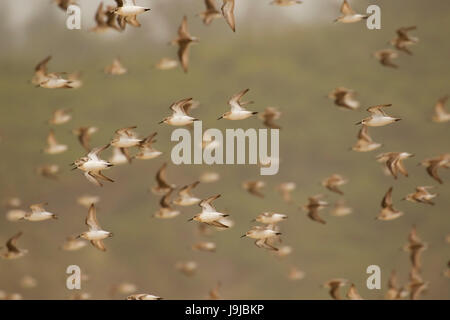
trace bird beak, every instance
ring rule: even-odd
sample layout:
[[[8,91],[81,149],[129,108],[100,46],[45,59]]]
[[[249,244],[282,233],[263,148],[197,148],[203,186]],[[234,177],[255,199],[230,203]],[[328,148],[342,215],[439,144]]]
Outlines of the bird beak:
[[[245,234],[240,237],[241,238],[242,238],[246,237],[246,234]]]
[[[186,221],[189,221],[187,222],[193,221],[193,218],[190,219]]]
[[[355,124],[356,125],[360,125],[362,122],[361,121]]]
[[[216,120],[219,120],[223,118],[223,116],[221,116]]]
[[[159,122],[157,123],[160,124],[164,123],[164,120],[163,120]]]

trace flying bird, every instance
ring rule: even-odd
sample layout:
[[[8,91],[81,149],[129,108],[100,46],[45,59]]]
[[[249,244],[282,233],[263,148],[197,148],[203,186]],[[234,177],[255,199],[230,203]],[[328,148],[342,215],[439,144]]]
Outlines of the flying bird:
[[[213,20],[221,17],[223,15],[218,10],[215,3],[215,0],[204,0],[206,8],[206,10],[201,12],[197,15],[202,18],[204,24],[206,25],[210,25]]]
[[[328,94],[328,98],[332,100],[333,100],[335,105],[344,109],[352,110],[356,110],[360,107],[360,103],[355,97],[356,93],[353,90],[342,87],[337,87],[339,88],[336,88]]]
[[[180,261],[175,264],[175,268],[185,275],[188,276],[193,276],[197,272],[198,266],[197,262],[193,261]]]
[[[132,158],[128,152],[128,148],[138,146],[145,140],[140,138],[139,138],[137,134],[132,130],[138,127],[132,126],[130,127],[122,128],[115,131],[114,137],[111,141],[111,145],[116,148],[118,148],[125,157],[131,163]]]
[[[396,51],[389,49],[383,49],[377,51],[373,53],[373,55],[380,63],[382,65],[386,67],[394,68],[398,68],[398,65],[392,62],[392,60],[398,58],[398,54]]]
[[[17,240],[21,237],[22,233],[23,232],[18,232],[18,233],[11,237],[6,243],[6,252],[5,252],[1,254],[0,255],[3,259],[16,259],[22,257],[28,253],[28,250],[24,249],[21,249],[17,247]]]
[[[403,247],[404,251],[409,252],[410,254],[410,261],[412,265],[412,268],[418,271],[422,270],[421,269],[421,255],[424,250],[427,249],[427,244],[423,242],[420,238],[417,233],[417,230],[415,225],[413,225],[408,236],[408,243]]]
[[[386,114],[387,113],[383,110],[384,108],[392,106],[392,104],[386,104],[382,105],[378,105],[370,107],[366,110],[372,114],[368,117],[355,124],[359,125],[360,124],[372,127],[376,127],[383,126],[390,124],[397,121],[399,121],[402,119],[398,118],[392,117]]]
[[[424,291],[428,288],[428,282],[425,282],[422,278],[418,270],[414,268],[412,268],[409,275],[410,279],[408,286],[409,286],[410,294],[410,299],[413,300],[417,300],[423,292]]]
[[[187,16],[184,16],[181,24],[178,29],[178,37],[171,41],[171,45],[178,45],[179,49],[178,50],[178,57],[184,71],[184,72],[188,72],[189,62],[189,51],[191,43],[198,43],[199,41],[198,37],[191,36],[188,30],[187,20]]]
[[[221,298],[220,292],[219,291],[221,286],[221,282],[219,281],[216,285],[216,286],[212,288],[209,292],[209,299],[214,300],[220,300]]]
[[[263,181],[259,180],[254,180],[252,181],[244,181],[242,184],[242,188],[252,195],[262,198],[264,198],[264,194],[261,191],[261,189],[267,184]]]
[[[135,0],[115,0],[118,6],[114,8],[110,11],[119,16],[119,25],[123,30],[127,23],[135,27],[140,27],[141,25],[137,19],[137,15],[152,10],[148,8],[140,6],[137,6]]]
[[[53,129],[50,129],[49,133],[47,136],[46,143],[47,141],[47,146],[44,150],[45,153],[50,154],[58,154],[64,152],[68,149],[68,146],[64,144],[60,144],[56,139],[55,134]]]
[[[285,182],[277,185],[276,188],[281,195],[283,199],[286,203],[292,203],[292,198],[291,194],[296,188],[296,183],[294,182]]]
[[[349,300],[363,300],[363,299],[359,294],[356,289],[356,286],[352,283],[346,295]]]
[[[70,113],[72,111],[69,109],[58,109],[53,112],[52,116],[48,121],[49,124],[58,125],[60,125],[66,123],[71,120],[72,117]]]
[[[104,68],[104,72],[105,74],[114,75],[121,75],[126,74],[128,70],[122,64],[119,58],[115,58],[110,65],[109,65]]]
[[[189,117],[189,112],[193,105],[194,101],[190,98],[185,98],[187,99],[182,99],[175,102],[168,108],[172,111],[172,115],[165,118],[158,123],[160,124],[165,123],[169,125],[176,126],[185,126],[192,123],[194,121],[200,120],[190,116]]]
[[[396,179],[398,178],[398,174],[399,172],[408,178],[408,173],[406,169],[403,164],[403,160],[407,159],[414,156],[414,155],[407,152],[386,152],[388,153],[383,153],[377,156],[377,161],[385,164],[386,167],[389,171],[392,176]]]
[[[80,234],[77,238],[82,238],[90,241],[93,246],[101,251],[107,251],[103,241],[105,239],[114,235],[111,232],[103,230],[99,224],[96,215],[96,209],[94,204],[91,205],[88,211],[88,215],[84,223],[88,226],[88,231]]]
[[[317,195],[313,196],[312,196],[308,198],[308,203],[302,207],[302,209],[308,212],[308,217],[312,220],[318,222],[322,224],[326,224],[326,221],[322,219],[319,215],[319,211],[328,206],[328,202],[320,199],[324,196],[320,194]]]
[[[175,188],[177,186],[173,184],[169,184],[166,179],[166,173],[167,163],[163,163],[163,164],[156,174],[156,179],[157,185],[151,188],[152,193],[156,195],[163,195]]]
[[[109,162],[99,158],[99,154],[110,146],[110,144],[105,145],[105,146],[92,149],[87,155],[78,159],[73,163],[74,167],[72,170],[79,169],[84,172],[84,174],[88,181],[100,187],[104,185],[98,180],[103,180],[111,182],[115,181],[111,179],[102,174],[102,170],[108,169],[114,165]]]
[[[217,119],[219,120],[223,118],[225,119],[232,120],[241,120],[246,119],[258,113],[258,112],[249,111],[244,108],[244,106],[253,103],[252,101],[246,102],[241,102],[242,97],[251,89],[246,89],[232,96],[228,102],[228,103],[231,108],[231,110],[225,113]]]
[[[42,203],[38,204],[34,204],[30,206],[31,212],[27,213],[23,218],[25,220],[31,221],[35,222],[48,220],[51,219],[56,219],[58,218],[56,214],[49,212],[44,209],[44,206],[48,204],[46,203]]]
[[[281,129],[281,127],[273,121],[280,119],[281,113],[282,112],[278,111],[275,107],[266,107],[263,113],[259,114],[258,117],[262,120],[264,125],[269,128],[274,129]]]
[[[305,272],[301,270],[294,266],[292,266],[289,271],[288,275],[288,279],[292,281],[297,281],[303,279],[305,276]]]
[[[415,44],[420,40],[418,38],[409,36],[408,32],[418,29],[415,25],[410,27],[402,27],[396,30],[396,34],[397,34],[396,38],[392,39],[389,43],[394,46],[397,50],[404,52],[412,56],[412,52],[409,50],[408,46]]]
[[[58,165],[54,164],[45,164],[40,166],[39,165],[36,169],[36,172],[37,174],[49,179],[57,180],[58,179],[58,175],[60,171],[60,167]]]
[[[332,298],[336,300],[341,300],[340,292],[340,288],[345,285],[348,284],[348,281],[349,280],[336,278],[328,281],[323,285],[324,287],[329,289],[329,293]]]
[[[434,113],[432,117],[432,120],[437,123],[442,123],[450,121],[450,112],[448,112],[445,108],[445,104],[450,96],[446,95],[439,99],[435,105],[434,109]]]
[[[348,215],[352,213],[353,211],[353,209],[345,204],[345,201],[341,199],[337,200],[334,206],[330,211],[330,214],[334,216],[340,217]]]
[[[77,238],[73,236],[69,236],[69,238],[68,236],[63,244],[62,243],[61,249],[65,251],[76,251],[81,249],[87,245],[87,242],[82,239]]]
[[[218,193],[217,195],[209,197],[201,201],[198,205],[202,208],[202,212],[197,214],[192,218],[187,221],[192,221],[192,220],[209,225],[224,228],[228,228],[229,226],[219,221],[222,218],[230,216],[224,213],[218,212],[212,203],[215,200],[221,196]]]
[[[361,14],[357,13],[352,9],[347,1],[348,0],[344,0],[340,8],[340,11],[342,15],[335,19],[334,22],[349,23],[355,23],[368,18],[368,15]]]
[[[443,181],[438,174],[438,169],[441,168],[450,168],[450,153],[446,153],[435,157],[426,159],[420,162],[419,164],[425,167],[428,174],[428,175],[441,184],[443,184]]]
[[[432,186],[419,186],[415,188],[417,190],[413,193],[408,194],[408,195],[403,199],[411,202],[422,203],[432,205],[435,203],[431,200],[437,196],[437,194],[429,193],[428,189],[433,188]]]
[[[215,243],[210,241],[202,241],[195,243],[192,247],[192,249],[198,251],[211,252],[215,252],[217,247]]]
[[[161,155],[163,153],[153,148],[152,144],[156,142],[155,136],[157,135],[156,131],[147,137],[142,141],[138,144],[139,151],[133,158],[144,160],[153,159]]]
[[[113,147],[112,150],[112,154],[110,158],[108,160],[111,164],[116,165],[122,165],[126,163],[131,163],[132,157],[125,148],[121,148]]]
[[[403,212],[397,210],[393,208],[392,195],[393,187],[390,187],[389,189],[383,198],[381,204],[382,209],[376,219],[384,221],[387,221],[396,219],[403,215]]]
[[[116,16],[113,11],[115,7],[111,6],[108,6],[106,10],[103,10],[103,2],[100,2],[96,12],[95,17],[96,26],[90,29],[91,32],[99,33],[103,33],[111,29],[117,31],[121,31],[121,28],[115,23],[120,19],[116,19]]]
[[[287,215],[279,213],[273,212],[263,212],[254,219],[254,221],[270,225],[274,225],[287,219]]]
[[[98,128],[93,126],[84,126],[72,130],[72,133],[76,136],[77,136],[79,142],[88,153],[91,149],[90,144],[89,144],[92,134],[96,133],[98,130]]]
[[[178,66],[178,62],[177,60],[165,57],[163,57],[155,64],[155,68],[159,70],[170,70],[175,68]]]
[[[178,210],[173,209],[169,200],[169,198],[173,190],[174,189],[170,189],[168,192],[163,195],[160,201],[160,207],[157,212],[153,215],[153,217],[161,219],[170,219],[174,218],[180,214],[180,211]]]
[[[192,189],[193,189],[199,185],[200,181],[197,181],[189,185],[182,187],[178,193],[179,197],[174,200],[174,204],[181,206],[189,206],[197,204],[202,200],[192,195]]]
[[[368,132],[368,128],[366,125],[362,125],[361,128],[358,133],[357,137],[357,141],[353,147],[352,148],[353,151],[360,152],[368,152],[377,149],[383,145],[381,144],[373,141]]]
[[[48,79],[47,75],[48,73],[47,69],[47,65],[51,58],[51,56],[48,56],[45,58],[36,65],[34,74],[32,79],[31,82],[33,85],[39,86],[40,84]]]
[[[253,226],[252,228],[243,235],[242,234],[241,238],[246,237],[250,238],[255,239],[255,245],[260,248],[264,248],[270,250],[278,251],[278,248],[277,248],[270,244],[269,240],[273,238],[277,238],[281,233],[275,230],[269,226],[268,227],[258,226]]]
[[[322,181],[322,186],[326,187],[327,189],[331,191],[339,194],[341,195],[345,194],[338,187],[345,184],[349,181],[348,180],[338,174],[332,174],[331,176],[327,178]]]

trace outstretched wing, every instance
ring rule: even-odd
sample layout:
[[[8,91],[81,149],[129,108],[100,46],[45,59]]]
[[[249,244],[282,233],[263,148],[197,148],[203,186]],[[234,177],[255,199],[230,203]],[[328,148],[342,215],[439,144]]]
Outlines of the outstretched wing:
[[[383,208],[391,208],[392,206],[392,193],[393,187],[390,187],[389,189],[383,198],[381,204]]]
[[[351,15],[355,14],[355,13],[347,1],[348,0],[344,0],[341,6],[340,10],[342,14],[347,15]]]
[[[16,234],[7,241],[6,245],[8,252],[15,252],[17,253],[21,251],[16,247],[16,243],[18,239],[22,234],[22,232],[19,232]]]
[[[86,225],[88,226],[90,231],[93,230],[101,230],[101,228],[97,220],[96,213],[96,209],[94,204],[91,204],[90,209],[89,207],[88,215],[85,221]]]
[[[199,205],[204,211],[211,212],[216,212],[216,208],[211,203],[222,195],[218,194],[217,195],[209,197],[209,198],[202,200],[199,204]]]
[[[235,23],[234,10],[235,0],[223,0],[223,4],[221,8],[223,16],[230,27],[233,31],[234,33],[235,31]]]

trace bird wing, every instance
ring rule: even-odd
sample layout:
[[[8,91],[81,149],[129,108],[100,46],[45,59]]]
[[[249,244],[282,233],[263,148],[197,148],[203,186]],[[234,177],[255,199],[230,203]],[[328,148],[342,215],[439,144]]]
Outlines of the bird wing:
[[[47,144],[50,146],[57,145],[58,143],[55,137],[55,135],[53,129],[51,129],[47,137]]]
[[[163,208],[171,208],[169,198],[171,194],[173,189],[171,189],[161,198],[160,202],[160,206]]]
[[[449,97],[448,95],[439,99],[435,106],[434,111],[435,109],[436,114],[440,114],[442,115],[447,114],[446,110],[445,109],[445,104]]]
[[[89,208],[87,217],[85,221],[86,224],[89,228],[89,230],[101,230],[101,228],[97,220],[96,213],[96,209],[94,204],[91,204],[90,208]]]
[[[190,35],[188,29],[187,20],[187,16],[185,15],[180,25],[178,30],[178,34],[180,38],[190,38]]]
[[[369,107],[367,110],[367,111],[375,115],[379,115],[386,116],[386,114],[382,108],[389,107],[393,105],[391,104],[382,104],[384,105],[380,105]]]
[[[30,208],[33,213],[37,213],[44,212],[44,206],[48,203],[40,203],[38,204],[34,204],[30,206]]]
[[[355,14],[355,13],[347,1],[348,0],[344,0],[341,6],[340,10],[342,14],[347,15],[351,15]]]
[[[164,163],[160,169],[158,171],[156,175],[156,180],[159,187],[164,188],[170,188],[171,186],[167,183],[165,175],[167,163]]]
[[[216,208],[211,203],[222,195],[218,194],[217,195],[209,197],[209,198],[202,200],[199,204],[199,205],[204,211],[211,212],[216,212]]]
[[[382,208],[391,208],[392,206],[392,195],[393,187],[390,187],[389,189],[383,198],[381,204]]]
[[[98,159],[98,155],[104,150],[108,148],[111,145],[109,144],[106,145],[102,147],[98,147],[94,148],[89,152],[87,156],[92,159]]]
[[[105,12],[103,10],[103,2],[100,2],[100,3],[97,9],[95,16],[95,20],[98,26],[99,25],[105,25]]]
[[[131,127],[122,128],[115,131],[115,135],[116,134],[120,136],[134,137],[132,136],[134,136],[134,132],[133,134],[132,130],[137,128],[137,126],[129,126]]]
[[[441,178],[439,177],[438,172],[438,171],[440,160],[432,160],[427,167],[426,170],[429,175],[437,181],[442,184],[443,182]]]
[[[188,71],[189,59],[189,52],[190,42],[184,41],[180,42],[179,43],[179,48],[177,52],[178,57],[181,63],[183,69],[186,73]]]
[[[7,241],[6,245],[8,252],[14,252],[18,253],[21,251],[17,248],[16,243],[18,239],[22,234],[22,232],[19,232],[13,236]]]
[[[229,99],[228,103],[231,107],[231,110],[234,111],[243,110],[245,109],[241,106],[243,105],[240,100],[250,89],[246,89],[234,95]]]
[[[106,248],[103,241],[101,240],[92,240],[90,241],[93,246],[102,251],[106,251]]]
[[[41,72],[45,74],[47,73],[47,64],[51,58],[51,55],[48,56],[36,65],[35,70],[37,72]]]
[[[217,10],[214,0],[205,0],[205,5],[207,9],[207,11],[217,11]]]
[[[371,143],[373,141],[368,132],[368,127],[366,125],[362,125],[362,126],[358,134],[358,139],[363,140],[369,143]]]
[[[189,185],[184,186],[179,192],[179,195],[182,196],[186,197],[190,197],[192,196],[191,191],[194,188],[201,182],[199,181],[197,181]]]
[[[192,98],[188,98],[180,100],[179,100],[175,102],[170,106],[170,110],[171,110],[175,113],[173,114],[183,115],[187,115],[186,109],[185,106],[187,104],[191,101],[192,101]]]
[[[233,31],[234,33],[235,31],[235,21],[234,12],[235,0],[223,0],[223,4],[221,8],[222,12],[223,15],[226,21]]]

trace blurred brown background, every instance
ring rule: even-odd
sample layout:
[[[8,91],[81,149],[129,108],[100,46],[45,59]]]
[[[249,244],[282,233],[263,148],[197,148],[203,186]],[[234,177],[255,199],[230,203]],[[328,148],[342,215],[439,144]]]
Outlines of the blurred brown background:
[[[139,17],[142,29],[128,27],[123,34],[101,35],[86,32],[94,25],[93,18],[99,1],[80,1],[83,17],[82,30],[65,30],[65,14],[47,0],[9,2],[0,13],[0,98],[1,159],[0,164],[0,199],[18,195],[26,205],[49,201],[48,210],[59,215],[59,220],[38,223],[1,221],[0,242],[4,242],[20,229],[25,233],[17,243],[30,251],[23,259],[0,261],[0,289],[21,294],[28,299],[65,299],[73,293],[65,288],[66,266],[76,264],[91,277],[82,287],[96,299],[106,299],[112,285],[125,281],[136,283],[140,292],[152,293],[168,299],[203,299],[218,280],[222,282],[221,295],[226,299],[329,299],[328,292],[319,286],[334,276],[354,281],[363,298],[383,299],[390,270],[397,269],[401,285],[406,282],[409,270],[408,253],[401,250],[412,224],[417,224],[419,236],[430,245],[423,255],[423,278],[431,283],[424,299],[448,299],[450,282],[442,274],[450,255],[444,236],[449,233],[449,172],[440,172],[446,184],[436,187],[439,196],[434,207],[399,201],[418,185],[437,185],[417,163],[423,159],[449,151],[449,124],[433,124],[430,119],[434,103],[441,96],[450,92],[449,41],[450,1],[350,1],[356,11],[363,12],[370,3],[378,4],[382,11],[382,30],[369,31],[364,24],[338,25],[331,22],[339,13],[340,1],[306,0],[302,5],[284,8],[269,6],[269,0],[237,0],[236,13],[237,33],[233,34],[223,19],[215,20],[210,27],[203,26],[196,14],[204,9],[203,1],[137,1],[153,9]],[[174,166],[170,161],[172,127],[156,124],[169,113],[168,107],[175,100],[192,96],[202,103],[192,114],[203,120],[203,127],[232,128],[263,128],[257,118],[235,122],[215,121],[228,107],[226,103],[230,96],[247,87],[251,89],[247,97],[255,102],[251,110],[263,111],[266,106],[277,106],[282,111],[280,141],[281,170],[276,176],[260,177],[257,166]],[[198,186],[195,194],[201,197],[222,193],[216,205],[219,210],[228,210],[236,225],[233,229],[213,234],[218,247],[217,253],[192,252],[189,246],[202,239],[197,233],[197,224],[185,222],[200,210],[198,206],[182,208],[182,215],[172,220],[158,220],[151,217],[158,207],[159,198],[149,193],[156,171],[164,161],[169,161],[168,180],[180,186],[193,182],[206,170],[214,170],[222,174],[219,183]],[[113,168],[107,174],[117,181],[99,188],[89,183],[79,171],[70,171],[69,163],[85,153],[69,130],[82,125],[97,125],[101,130],[93,136],[91,145],[98,146],[107,143],[117,128],[135,125],[142,136],[158,130],[158,143],[154,146],[165,153],[159,158]],[[260,212],[274,210],[290,215],[288,221],[280,224],[284,243],[295,248],[292,255],[281,261],[265,250],[256,248],[252,240],[238,238],[253,225],[250,221]],[[299,208],[311,194],[324,193],[332,204],[339,197],[324,190],[319,181],[333,173],[340,173],[351,180],[343,189],[348,204],[354,208],[354,214],[344,217],[332,217],[326,209],[321,215],[329,222],[324,226],[309,220]],[[102,226],[115,235],[105,241],[108,250],[105,254],[89,246],[77,252],[64,252],[58,248],[67,235],[76,235],[85,230],[84,220],[88,211],[76,203],[76,197],[86,193],[100,196],[98,218]],[[347,150],[355,142],[358,129],[354,124],[366,116],[365,107],[382,103],[393,103],[389,113],[404,119],[396,124],[370,130],[373,139],[385,145],[372,153],[355,153]],[[181,70],[159,71],[152,66],[163,56],[176,57],[176,48],[166,45],[174,36],[184,13],[188,16],[191,34],[200,37],[200,44],[191,47],[190,73],[184,74]],[[370,54],[387,46],[397,27],[417,25],[420,43],[412,48],[414,56],[400,54],[398,70],[383,68]],[[46,90],[29,84],[35,64],[50,53],[53,57],[49,64],[50,71],[81,71],[84,86],[77,90]],[[52,156],[42,153],[49,127],[45,122],[56,108],[73,108],[73,121],[54,128],[58,140],[69,145],[69,152]],[[383,174],[374,156],[386,151],[407,151],[416,155],[405,163],[411,177],[396,180]],[[337,85],[355,89],[363,106],[358,111],[344,112],[324,96]],[[395,207],[405,212],[405,216],[390,222],[375,221],[383,195],[392,184]],[[241,180],[260,178],[267,182],[265,199],[259,199],[241,191]],[[35,167],[44,163],[58,163],[63,170],[59,182],[48,180],[34,174]],[[366,267],[372,264],[380,265],[382,272],[382,290],[366,290]],[[295,180],[294,205],[286,205],[274,190],[277,183]],[[117,77],[106,77],[101,70],[118,55],[130,73]],[[193,259],[199,263],[198,273],[189,279],[174,268],[176,261]],[[18,280],[27,273],[37,279],[39,285],[33,289],[21,289]],[[302,281],[289,281],[287,274],[292,264],[307,273]]]

